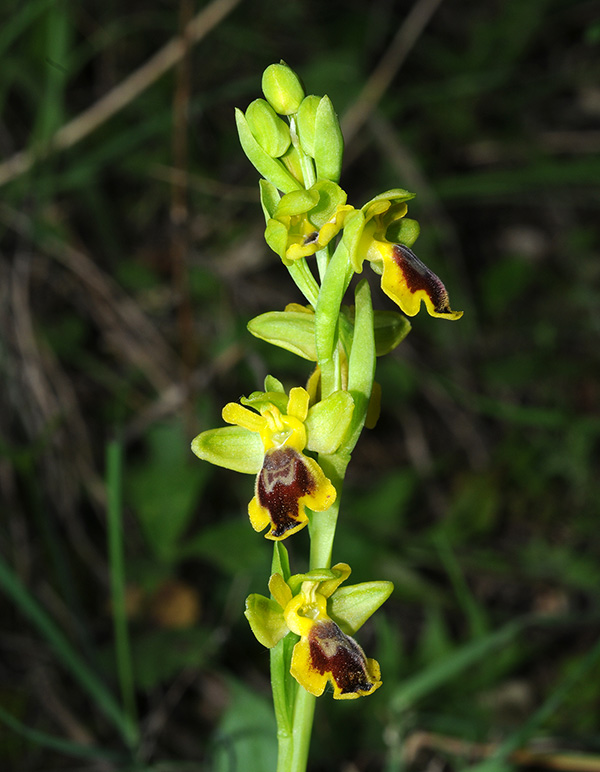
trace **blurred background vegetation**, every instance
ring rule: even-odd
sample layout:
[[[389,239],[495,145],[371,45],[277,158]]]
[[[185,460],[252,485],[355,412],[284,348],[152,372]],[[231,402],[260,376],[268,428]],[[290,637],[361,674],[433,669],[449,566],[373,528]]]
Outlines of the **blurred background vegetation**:
[[[342,184],[357,207],[381,190],[400,185],[418,193],[410,211],[423,227],[416,251],[443,279],[463,320],[450,325],[420,314],[408,339],[378,367],[384,407],[378,428],[363,435],[352,462],[334,558],[353,565],[353,580],[393,579],[396,593],[360,635],[361,644],[381,662],[385,686],[372,698],[345,705],[325,695],[318,703],[311,767],[314,772],[392,772],[404,770],[600,769],[600,650],[599,407],[600,3],[592,0],[242,1],[3,0],[0,29],[0,325],[0,490],[0,768],[9,772],[68,770],[273,770],[275,749],[266,652],[253,637],[241,612],[248,592],[265,592],[272,550],[246,522],[253,479],[210,467],[191,456],[188,443],[199,430],[219,425],[222,404],[258,388],[269,371],[291,386],[305,382],[308,364],[252,338],[244,327],[252,316],[302,298],[264,241],[255,174],[238,146],[232,111],[259,96],[261,70],[283,58],[303,76],[308,93],[329,93],[346,129],[347,149]],[[302,570],[308,540],[304,531],[291,544],[294,570]],[[377,289],[377,307],[390,307]]]

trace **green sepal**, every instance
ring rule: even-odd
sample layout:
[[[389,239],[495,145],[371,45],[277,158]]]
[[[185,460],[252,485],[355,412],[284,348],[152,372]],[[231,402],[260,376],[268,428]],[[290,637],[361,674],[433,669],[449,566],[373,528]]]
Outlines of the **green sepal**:
[[[280,115],[291,115],[297,111],[304,97],[304,89],[296,73],[283,61],[278,64],[273,64],[267,67],[263,73],[262,80],[262,90],[267,100]]]
[[[364,254],[361,259],[359,247],[365,223],[365,218],[364,213],[360,210],[356,210],[348,215],[345,221],[342,240],[347,249],[352,266],[354,271],[358,273],[362,272],[362,264],[364,260]]]
[[[319,180],[312,186],[310,190],[318,193],[318,199],[316,203],[308,212],[308,219],[315,227],[320,228],[332,218],[338,208],[346,203],[347,195],[345,191],[337,184],[328,180]]]
[[[298,109],[296,119],[300,144],[304,152],[314,158],[314,147],[315,133],[316,115],[321,97],[314,95],[309,95],[303,100]]]
[[[386,355],[396,348],[406,337],[411,329],[411,324],[405,316],[397,312],[389,310],[374,310],[374,331],[376,354],[378,357]]]
[[[273,376],[269,374],[265,377],[264,384],[265,392],[277,392],[285,394],[285,389],[281,381]]]
[[[392,201],[396,204],[410,200],[414,198],[416,194],[404,189],[397,188],[395,189],[391,189],[380,194],[379,194],[368,201],[362,208],[363,212],[367,210],[374,202],[385,200]]]
[[[307,190],[302,189],[293,191],[283,196],[279,202],[275,211],[275,217],[278,218],[288,216],[294,216],[306,213],[318,204],[319,200],[319,192],[313,189]]]
[[[338,588],[328,601],[328,612],[332,618],[347,635],[354,635],[367,620],[387,599],[393,591],[393,583],[388,581],[374,581]]]
[[[219,466],[243,473],[256,475],[262,467],[264,456],[264,449],[259,434],[238,426],[227,426],[203,432],[194,438],[191,445],[193,453],[201,459],[213,464]]]
[[[276,187],[267,180],[261,178],[259,181],[260,200],[266,222],[273,217],[280,200],[280,195]]]
[[[315,319],[314,314],[301,312],[287,311],[278,312],[274,311],[262,314],[248,322],[248,329],[255,337],[282,348],[310,361],[317,361],[315,341]]]
[[[246,605],[244,613],[257,640],[268,649],[274,647],[289,631],[283,615],[283,611],[277,602],[258,594],[251,594],[246,600]]]
[[[268,218],[264,235],[265,240],[269,247],[284,261],[288,242],[288,230],[285,225],[278,220]]]
[[[256,140],[269,156],[276,159],[285,153],[291,142],[290,127],[278,116],[267,101],[259,98],[250,103],[245,113],[246,120]]]
[[[416,220],[404,217],[392,223],[388,228],[386,232],[386,239],[391,242],[398,244],[402,244],[412,248],[420,233],[420,228],[419,224]]]
[[[314,141],[314,157],[318,179],[325,179],[337,182],[340,177],[344,145],[342,134],[338,119],[330,99],[326,95],[321,98],[316,111]]]
[[[336,391],[323,400],[310,407],[305,423],[308,438],[307,447],[312,451],[319,453],[332,454],[339,448],[347,432],[351,422],[354,409],[354,403],[352,397],[348,391]]]
[[[252,393],[247,397],[240,397],[240,403],[245,406],[259,411],[263,408],[267,408],[271,405],[275,405],[280,411],[285,414],[287,409],[288,397],[285,392],[275,391],[269,391],[265,392],[257,391]]]
[[[302,185],[287,169],[279,160],[271,157],[259,144],[254,136],[242,111],[236,108],[235,115],[240,142],[245,154],[260,174],[277,188],[285,193],[300,189]]]

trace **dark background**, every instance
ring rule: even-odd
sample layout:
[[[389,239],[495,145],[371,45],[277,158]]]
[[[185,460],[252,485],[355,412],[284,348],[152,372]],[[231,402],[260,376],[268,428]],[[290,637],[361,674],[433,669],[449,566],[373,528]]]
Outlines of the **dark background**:
[[[305,383],[310,364],[252,338],[244,327],[252,316],[302,300],[279,260],[265,245],[255,174],[239,147],[232,112],[260,95],[260,73],[283,57],[302,77],[308,93],[329,94],[347,129],[349,111],[362,119],[348,134],[342,184],[356,207],[387,188],[403,186],[418,193],[409,211],[422,225],[415,252],[441,276],[463,318],[456,324],[417,315],[409,338],[378,366],[384,401],[379,426],[362,437],[350,466],[334,558],[352,564],[354,582],[392,578],[396,593],[357,637],[382,666],[384,686],[371,698],[341,705],[326,695],[318,701],[311,769],[347,772],[464,769],[497,752],[485,769],[547,768],[548,760],[508,755],[513,749],[543,750],[560,769],[574,769],[573,753],[585,754],[585,769],[600,769],[599,406],[600,3],[559,0],[314,2],[241,1],[164,73],[154,56],[202,7],[192,2],[4,1],[0,28],[0,325],[0,453],[2,602],[0,606],[0,767],[4,770],[271,770],[274,748],[266,652],[253,637],[241,613],[248,592],[266,592],[271,545],[251,530],[245,517],[253,479],[195,460],[188,447],[196,432],[221,424],[221,405],[258,388],[268,372],[292,386]],[[135,700],[142,738],[132,757],[77,662],[120,701],[117,659],[126,649],[114,642],[112,614],[122,575],[107,546],[107,494],[124,535],[126,612],[130,630]],[[305,568],[307,532],[292,540],[294,571]],[[143,66],[148,86],[137,92],[128,78]],[[373,276],[375,307],[391,308]],[[102,100],[115,89],[122,98],[118,111]],[[374,72],[387,87],[373,102]],[[123,507],[120,512],[116,469],[122,473]],[[114,465],[107,481],[107,447]]]

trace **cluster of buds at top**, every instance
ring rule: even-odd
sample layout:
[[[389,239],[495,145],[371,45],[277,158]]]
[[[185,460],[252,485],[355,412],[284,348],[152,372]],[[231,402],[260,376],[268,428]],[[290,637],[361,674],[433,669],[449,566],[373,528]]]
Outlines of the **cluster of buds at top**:
[[[406,316],[415,316],[423,303],[431,316],[455,321],[463,314],[452,310],[444,284],[411,250],[419,234],[419,224],[406,216],[413,194],[403,189],[388,190],[359,207],[351,205],[339,183],[344,145],[338,119],[328,96],[306,95],[297,75],[284,62],[267,67],[262,82],[264,98],[254,100],[244,112],[236,109],[236,121],[242,149],[260,174],[260,197],[266,224],[265,239],[269,247],[277,254],[306,298],[308,305],[290,304],[282,311],[267,311],[249,322],[250,333],[316,364],[306,386],[286,390],[279,380],[267,375],[263,389],[224,406],[222,417],[227,426],[202,432],[191,445],[199,458],[255,477],[254,495],[248,505],[249,523],[284,551],[281,542],[309,525],[317,531],[320,516],[339,503],[340,480],[330,479],[324,459],[343,458],[345,465],[364,425],[373,427],[378,415],[379,391],[374,381],[375,359],[395,349],[411,329]],[[255,594],[248,597],[246,615],[258,640],[270,649],[288,634],[299,636],[291,657],[290,672],[311,694],[320,695],[329,681],[336,698],[345,699],[373,693],[381,683],[378,662],[367,658],[351,636],[392,591],[390,582],[374,582],[338,590],[351,571],[345,563],[330,569],[327,557],[307,574],[290,576],[289,568],[272,574],[269,584],[271,600]],[[354,306],[341,305],[353,275],[361,273],[365,260],[380,277],[382,290],[402,311],[373,311],[368,283],[358,282]],[[314,256],[320,284],[307,260]]]

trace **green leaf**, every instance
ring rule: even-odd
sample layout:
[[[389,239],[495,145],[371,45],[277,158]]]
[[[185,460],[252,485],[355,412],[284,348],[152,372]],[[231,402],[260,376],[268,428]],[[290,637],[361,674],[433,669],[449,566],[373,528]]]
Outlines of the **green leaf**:
[[[155,555],[159,560],[170,561],[176,550],[177,541],[185,530],[194,514],[197,501],[207,473],[206,469],[200,469],[192,463],[187,448],[188,440],[181,424],[177,422],[153,426],[148,436],[150,455],[144,462],[129,470],[126,481],[126,491],[128,499],[136,513],[145,536]]]
[[[255,139],[244,115],[240,110],[236,108],[235,116],[240,142],[245,153],[248,158],[260,174],[277,188],[285,193],[301,189],[301,185],[285,167],[282,163],[268,155]]]
[[[209,651],[214,644],[214,639],[208,630],[188,628],[190,629],[178,629],[148,631],[133,641],[132,648],[135,680],[138,688],[146,691],[154,688],[162,682],[167,682],[186,668],[198,668],[207,660]]]
[[[271,703],[255,688],[251,689],[232,679],[228,682],[229,692],[227,706],[222,718],[213,744],[214,752],[212,761],[204,766],[214,772],[231,772],[233,758],[236,770],[275,770],[277,765],[277,729]]]
[[[289,631],[283,615],[283,611],[277,602],[255,593],[248,596],[244,613],[257,640],[268,649],[274,647]]]
[[[317,361],[315,341],[315,319],[314,314],[301,312],[288,311],[264,313],[248,322],[248,329],[255,337],[282,348],[310,361]]]
[[[394,588],[393,582],[385,581],[372,581],[337,589],[328,601],[328,612],[343,631],[349,635],[353,635],[390,596]]]
[[[316,111],[314,142],[314,156],[318,179],[325,179],[337,182],[340,177],[344,145],[342,133],[336,113],[328,96],[323,96]]]
[[[330,454],[335,452],[341,444],[350,425],[354,409],[354,403],[352,397],[348,391],[338,391],[310,408],[305,423],[308,439],[307,445],[309,449],[318,453]]]
[[[213,464],[247,474],[257,474],[262,466],[264,455],[264,449],[259,435],[245,428],[237,426],[228,426],[206,431],[198,435],[192,442],[191,446],[193,453],[201,459]]]

